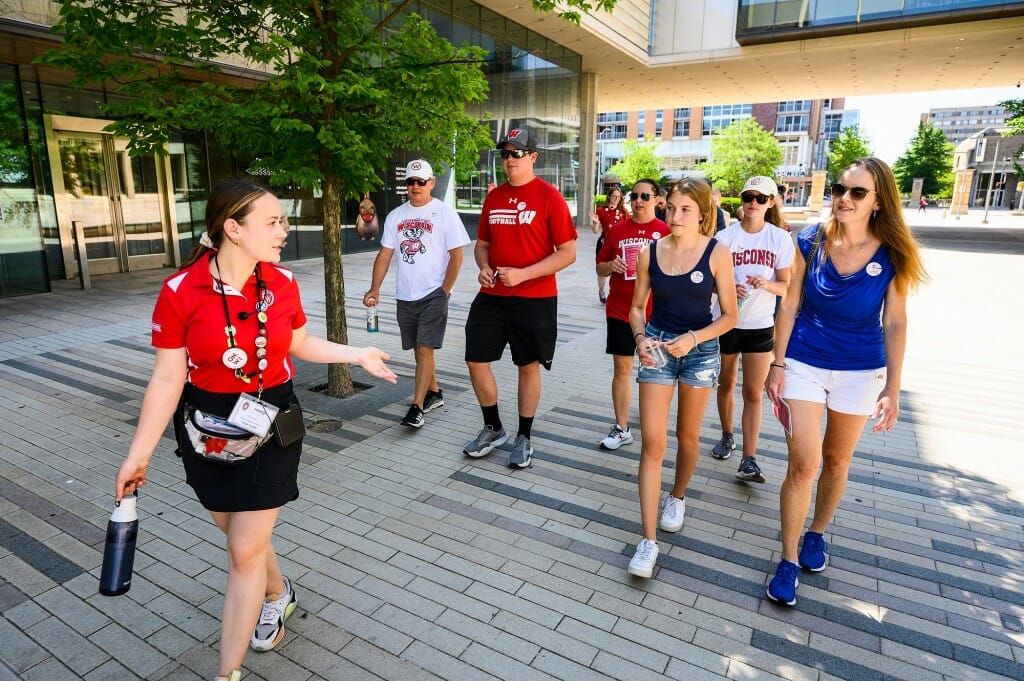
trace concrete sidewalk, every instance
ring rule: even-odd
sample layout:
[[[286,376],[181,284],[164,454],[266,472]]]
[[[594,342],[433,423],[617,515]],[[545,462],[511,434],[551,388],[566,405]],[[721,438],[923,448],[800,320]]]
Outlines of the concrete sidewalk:
[[[930,248],[925,257],[933,281],[909,301],[910,329],[900,424],[888,434],[864,433],[845,498],[830,529],[831,564],[824,573],[802,575],[797,608],[774,607],[762,595],[778,557],[778,488],[785,470],[785,438],[770,416],[764,420],[760,458],[769,482],[761,487],[736,482],[736,458],[718,462],[705,454],[720,435],[713,406],[704,417],[703,455],[688,496],[686,525],[680,535],[660,535],[662,554],[653,580],[633,580],[624,569],[640,536],[636,476],[639,443],[608,453],[595,445],[610,425],[610,359],[604,355],[604,323],[592,266],[594,236],[581,233],[578,262],[560,276],[560,343],[534,428],[535,462],[530,470],[511,472],[504,451],[469,461],[460,452],[482,423],[462,359],[463,324],[476,286],[471,256],[453,296],[448,343],[437,357],[446,402],[417,433],[398,426],[412,390],[413,356],[400,350],[389,277],[378,335],[365,333],[360,300],[369,280],[372,253],[345,257],[350,342],[379,344],[390,352],[401,382],[396,389],[362,377],[372,388],[342,403],[310,394],[303,398],[310,426],[300,472],[301,498],[283,509],[274,542],[300,602],[281,647],[247,657],[244,680],[392,679],[622,679],[865,680],[1024,679],[1024,469],[1019,462],[1024,354],[1016,291],[1024,256]],[[7,396],[0,434],[0,680],[120,679],[209,680],[214,672],[226,564],[222,538],[185,483],[169,437],[162,442],[141,500],[141,539],[132,589],[126,596],[108,599],[95,593],[113,477],[127,447],[152,361],[148,322],[159,283],[168,271],[94,277],[89,292],[62,283],[53,294],[0,300],[0,387]],[[294,262],[313,331],[325,326],[321,260]],[[496,366],[504,421],[515,426],[514,367],[507,358]],[[324,380],[325,370],[303,366],[299,378],[306,388]]]

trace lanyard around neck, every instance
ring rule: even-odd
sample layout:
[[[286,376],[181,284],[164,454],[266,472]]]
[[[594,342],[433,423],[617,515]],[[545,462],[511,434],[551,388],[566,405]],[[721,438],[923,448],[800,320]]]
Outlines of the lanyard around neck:
[[[248,353],[238,346],[235,336],[237,330],[231,320],[225,289],[225,283],[222,276],[216,254],[214,260],[218,276],[221,298],[226,325],[224,329],[227,340],[227,348],[222,356],[222,362],[228,369],[233,370],[236,378],[250,384],[252,377],[258,377],[257,398],[263,391],[263,371],[268,367],[267,352],[268,337],[266,323],[268,319],[265,300],[266,286],[261,276],[259,263],[255,266],[254,273],[256,277],[256,315],[258,330],[254,343],[256,347],[255,354],[257,358],[257,371],[253,373],[246,373],[243,368],[248,361]],[[249,313],[240,313],[239,317],[243,320],[248,319]]]

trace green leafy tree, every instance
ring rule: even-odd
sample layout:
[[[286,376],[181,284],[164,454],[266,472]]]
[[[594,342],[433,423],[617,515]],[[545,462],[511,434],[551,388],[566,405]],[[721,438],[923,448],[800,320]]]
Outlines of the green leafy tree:
[[[947,141],[943,132],[938,128],[922,121],[904,154],[899,157],[892,167],[900,192],[907,193],[912,191],[914,178],[923,178],[922,194],[935,196],[951,196],[953,181],[952,163],[954,146]]]
[[[1009,114],[1005,124],[1010,128],[1010,135],[1024,135],[1024,99],[1006,100],[999,103]],[[1024,146],[1022,146],[1012,154],[1014,161],[1014,166],[1017,177],[1024,177],[1024,168],[1019,161],[1024,157]]]
[[[783,159],[783,153],[773,134],[764,128],[753,118],[746,118],[735,121],[727,127],[715,131],[711,137],[711,162],[701,164],[700,168],[724,194],[738,195],[747,178],[757,175],[774,176]]]
[[[628,140],[624,142],[622,160],[611,166],[607,172],[618,177],[622,187],[631,188],[638,180],[645,178],[660,180],[663,170],[660,163],[661,159],[654,153],[661,144],[653,141],[653,136],[641,144],[634,140]]]
[[[14,85],[9,83],[0,83],[0,182],[9,183],[22,182],[28,176],[28,152],[26,147],[17,91]]]
[[[870,141],[863,133],[858,126],[851,126],[841,130],[836,139],[831,142],[828,159],[828,167],[829,175],[834,179],[855,160],[872,155]]]
[[[341,245],[341,202],[380,186],[396,149],[408,149],[461,168],[474,165],[480,149],[493,143],[484,124],[466,112],[466,105],[485,101],[488,89],[483,67],[487,54],[478,46],[455,46],[437,34],[428,21],[407,11],[412,0],[243,0],[227,3],[216,0],[60,0],[60,19],[53,31],[64,35],[64,45],[44,55],[42,62],[72,70],[74,87],[103,82],[119,96],[104,112],[116,120],[109,130],[130,139],[130,153],[163,153],[171,129],[210,133],[228,148],[243,149],[271,172],[270,183],[323,190],[324,222],[323,239],[328,339],[348,343]],[[579,12],[612,8],[616,0],[572,0],[560,3],[532,0],[541,11],[559,10],[569,20],[579,21]],[[348,365],[330,365],[327,393],[342,397],[353,391]],[[258,78],[243,80],[233,76],[238,66],[221,62],[222,54],[244,59]]]

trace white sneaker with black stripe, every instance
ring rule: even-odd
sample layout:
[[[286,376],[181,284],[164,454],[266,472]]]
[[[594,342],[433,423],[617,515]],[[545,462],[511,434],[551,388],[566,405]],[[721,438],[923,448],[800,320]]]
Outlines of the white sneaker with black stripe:
[[[264,601],[260,617],[250,642],[250,646],[253,650],[263,652],[271,650],[279,644],[283,638],[285,632],[284,623],[294,611],[297,605],[296,595],[288,578],[284,576],[285,591],[278,599],[271,601]]]

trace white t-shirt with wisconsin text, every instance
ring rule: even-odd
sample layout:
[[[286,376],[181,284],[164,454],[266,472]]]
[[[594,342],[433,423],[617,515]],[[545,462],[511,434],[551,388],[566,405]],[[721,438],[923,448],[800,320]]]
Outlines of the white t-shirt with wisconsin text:
[[[417,207],[407,202],[391,211],[386,218],[380,244],[395,251],[393,258],[397,270],[396,298],[405,301],[414,301],[422,299],[442,285],[450,258],[449,251],[470,243],[469,235],[454,208],[433,197],[425,206]]]
[[[757,233],[751,234],[746,232],[739,223],[734,223],[714,236],[730,250],[733,260],[735,282],[746,285],[747,276],[759,276],[770,281],[777,281],[776,270],[791,267],[794,258],[795,248],[791,234],[767,222]],[[776,300],[777,296],[763,289],[749,289],[750,295],[739,309],[738,329],[761,329],[773,326]],[[712,304],[712,317],[716,318],[722,315],[716,295]]]

